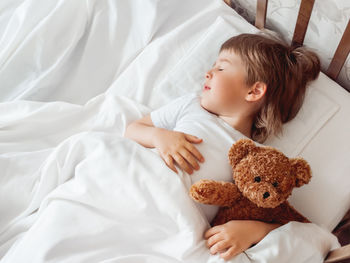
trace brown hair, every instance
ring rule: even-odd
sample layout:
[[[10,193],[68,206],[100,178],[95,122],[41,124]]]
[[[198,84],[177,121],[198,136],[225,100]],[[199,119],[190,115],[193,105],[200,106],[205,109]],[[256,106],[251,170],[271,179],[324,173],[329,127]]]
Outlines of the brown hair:
[[[282,124],[294,118],[300,109],[303,102],[307,83],[312,80],[316,79],[320,71],[320,61],[317,55],[313,52],[304,47],[298,47],[294,48],[289,46],[280,40],[275,39],[263,35],[253,34],[241,34],[227,40],[220,48],[220,52],[224,50],[232,51],[236,54],[240,56],[246,67],[246,83],[249,87],[258,81],[264,82],[267,86],[267,90],[265,96],[265,101],[259,112],[257,112],[252,128],[252,139],[260,143],[264,142],[270,134],[278,135],[282,130]]]

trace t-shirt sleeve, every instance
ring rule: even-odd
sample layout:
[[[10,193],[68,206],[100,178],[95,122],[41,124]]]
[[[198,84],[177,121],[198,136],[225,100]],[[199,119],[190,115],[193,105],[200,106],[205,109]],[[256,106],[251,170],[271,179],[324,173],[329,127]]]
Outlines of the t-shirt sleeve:
[[[176,126],[177,121],[180,119],[184,109],[190,100],[192,99],[193,95],[184,95],[157,109],[151,112],[150,115],[152,122],[155,127],[164,128],[169,130],[173,130]]]

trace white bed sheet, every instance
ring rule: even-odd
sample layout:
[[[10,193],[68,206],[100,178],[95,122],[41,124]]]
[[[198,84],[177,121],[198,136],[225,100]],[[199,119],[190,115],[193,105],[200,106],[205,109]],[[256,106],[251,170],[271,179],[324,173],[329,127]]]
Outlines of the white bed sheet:
[[[30,1],[26,0],[17,8],[10,9],[13,32],[6,32],[14,38],[1,38],[0,82],[5,84],[0,93],[1,99],[8,102],[0,104],[0,168],[2,172],[0,179],[0,257],[2,262],[42,262],[219,262],[219,256],[210,256],[202,236],[208,224],[187,193],[190,181],[185,174],[177,175],[167,168],[156,153],[122,137],[126,124],[150,111],[152,106],[173,98],[174,93],[161,93],[155,102],[159,91],[154,88],[174,64],[219,16],[239,24],[239,18],[232,16],[232,10],[225,6],[221,0],[190,0],[181,5],[176,1]],[[234,258],[231,262],[321,262],[329,250],[340,246],[335,237],[325,229],[313,224],[303,224],[292,222],[271,232],[259,244]],[[139,16],[146,11],[150,19],[131,25],[136,18],[126,16],[118,23],[112,16],[125,9]],[[30,14],[30,10],[39,16],[36,8],[45,2],[43,12],[50,10],[48,19],[36,24],[37,17]],[[164,61],[154,47],[174,49],[173,55]],[[58,29],[66,37],[61,50],[56,38]],[[139,64],[139,58],[149,58],[147,65]],[[0,3],[0,10],[4,9],[9,1]],[[60,101],[48,103],[27,100]],[[5,36],[7,27],[0,27]],[[110,92],[93,97],[104,92],[108,87]],[[14,25],[19,21],[23,21],[18,27]],[[124,33],[126,37],[118,38]]]

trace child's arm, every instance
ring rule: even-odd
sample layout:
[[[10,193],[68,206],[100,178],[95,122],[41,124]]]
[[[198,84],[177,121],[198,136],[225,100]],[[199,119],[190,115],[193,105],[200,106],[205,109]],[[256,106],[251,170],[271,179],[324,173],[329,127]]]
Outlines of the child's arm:
[[[167,130],[162,128],[155,127],[151,119],[150,114],[149,114],[144,117],[129,124],[126,129],[124,136],[131,139],[148,148],[156,148],[167,165],[171,169],[177,173],[174,163],[174,161],[184,170],[189,174],[192,174],[193,169],[198,170],[199,166],[197,160],[203,162],[204,158],[200,153],[193,145],[192,143],[201,143],[203,140],[194,136],[180,132]]]
[[[210,253],[213,254],[220,253],[220,257],[226,260],[228,260],[240,253],[251,247],[252,245],[257,243],[265,237],[268,233],[281,225],[279,224],[272,224],[259,221],[249,220],[232,220],[225,224],[216,226],[209,229],[205,234],[205,239],[207,239],[207,246],[210,250]]]

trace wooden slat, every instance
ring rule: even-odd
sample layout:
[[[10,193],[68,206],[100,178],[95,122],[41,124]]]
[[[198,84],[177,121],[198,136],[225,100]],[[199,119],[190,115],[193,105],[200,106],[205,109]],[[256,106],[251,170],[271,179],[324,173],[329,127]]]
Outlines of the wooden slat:
[[[231,7],[231,0],[224,0],[225,3]]]
[[[330,251],[330,252],[327,256],[325,263],[328,263],[342,261],[346,259],[350,259],[350,244],[345,246],[344,246],[340,248]]]
[[[342,67],[346,60],[350,50],[350,18],[347,25],[347,26],[340,41],[332,60],[327,70],[326,74],[331,78],[335,80],[336,80],[342,68]]]
[[[314,3],[314,0],[302,0],[300,6],[296,24],[292,41],[292,46],[302,46],[305,36],[310,18],[312,11]]]
[[[268,0],[257,0],[257,7],[256,14],[255,25],[258,29],[262,29],[265,28],[266,19],[266,15],[267,11]]]

